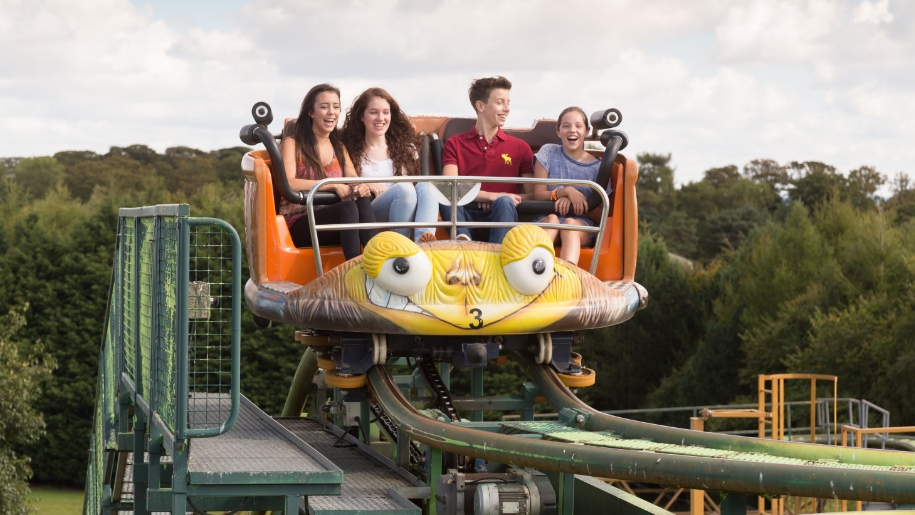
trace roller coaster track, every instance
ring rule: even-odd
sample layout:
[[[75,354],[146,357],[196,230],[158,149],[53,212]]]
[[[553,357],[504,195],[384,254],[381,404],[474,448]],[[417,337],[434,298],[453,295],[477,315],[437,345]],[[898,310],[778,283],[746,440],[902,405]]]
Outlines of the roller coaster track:
[[[560,422],[504,422],[492,433],[492,424],[485,428],[468,423],[453,423],[430,418],[417,410],[404,398],[384,366],[373,367],[368,374],[370,387],[383,410],[399,427],[399,434],[441,450],[507,464],[511,466],[651,483],[675,487],[761,495],[789,495],[880,502],[915,503],[915,455],[898,452],[794,443],[698,432],[628,420],[600,413],[582,402],[563,384],[550,367],[537,365],[523,352],[515,356],[553,408],[560,413]]]

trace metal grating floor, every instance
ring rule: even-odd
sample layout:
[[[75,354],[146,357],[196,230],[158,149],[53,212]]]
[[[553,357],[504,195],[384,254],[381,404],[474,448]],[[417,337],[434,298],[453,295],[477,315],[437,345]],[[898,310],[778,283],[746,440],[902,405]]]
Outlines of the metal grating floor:
[[[319,422],[309,419],[281,418],[276,420],[299,438],[310,445],[344,471],[344,476],[341,496],[312,496],[308,498],[310,513],[331,512],[341,510],[356,510],[367,513],[378,512],[419,513],[419,507],[410,508],[405,507],[394,500],[389,493],[391,488],[408,487],[414,486],[403,478],[355,448],[334,447],[336,436],[323,430],[323,426]]]
[[[240,474],[296,474],[323,473],[330,470],[297,446],[292,440],[289,434],[271,425],[264,419],[265,415],[252,405],[243,402],[240,407],[237,421],[229,431],[216,437],[192,439],[188,459],[188,469],[190,473],[203,473],[215,475],[231,473]],[[213,403],[212,397],[204,402]],[[196,399],[191,399],[192,405]]]

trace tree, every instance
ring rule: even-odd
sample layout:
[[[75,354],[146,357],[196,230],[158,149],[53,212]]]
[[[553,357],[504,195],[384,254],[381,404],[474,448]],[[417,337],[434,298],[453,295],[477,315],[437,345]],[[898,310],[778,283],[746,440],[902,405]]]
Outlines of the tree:
[[[680,366],[694,352],[695,343],[704,330],[705,308],[690,279],[690,273],[670,259],[665,244],[648,234],[641,234],[639,240],[639,261],[635,280],[649,292],[649,300],[646,308],[636,313],[632,319],[620,325],[587,332],[580,351],[585,365],[597,372],[597,385],[579,393],[600,410],[635,408],[643,405],[647,396],[671,371]]]
[[[800,201],[809,208],[813,208],[820,203],[834,197],[840,197],[846,186],[846,179],[837,173],[835,167],[817,161],[808,161],[804,162],[790,162],[788,168],[791,172],[793,189],[789,190],[789,195],[792,200]]]
[[[41,392],[40,385],[50,374],[55,365],[54,359],[44,353],[40,342],[32,345],[31,353],[26,356],[20,355],[23,345],[13,340],[13,336],[25,325],[24,313],[28,306],[20,306],[9,311],[7,315],[0,317],[0,513],[16,515],[31,513],[28,482],[32,474],[29,457],[19,455],[14,447],[35,442],[44,432],[45,424],[40,413],[33,407]]]
[[[854,205],[862,210],[873,209],[876,205],[875,195],[878,188],[886,182],[886,178],[872,166],[862,166],[850,171],[847,181],[847,187],[846,198]]]
[[[640,192],[650,192],[660,195],[668,195],[674,190],[674,173],[675,169],[670,166],[671,154],[666,155],[649,153],[645,152],[637,155],[637,160],[639,167],[639,178],[638,185]]]
[[[790,184],[790,178],[786,168],[780,165],[776,161],[769,159],[756,159],[751,161],[744,166],[744,175],[754,182],[764,185],[767,193],[767,198],[763,207],[770,212],[774,211],[784,203],[781,193],[785,192]]]
[[[674,253],[684,257],[693,258],[696,256],[698,238],[696,232],[696,221],[688,217],[686,213],[682,211],[672,211],[657,224],[657,230],[661,235],[669,250]]]
[[[752,230],[766,222],[767,215],[750,205],[746,205],[738,208],[723,210],[709,217],[706,221],[701,243],[703,256],[709,258],[716,256],[723,249],[736,250],[747,238]]]
[[[64,168],[54,157],[37,157],[23,159],[16,164],[14,171],[15,181],[22,185],[24,191],[34,198],[42,198],[48,190],[56,186],[57,183],[63,180],[64,176]]]

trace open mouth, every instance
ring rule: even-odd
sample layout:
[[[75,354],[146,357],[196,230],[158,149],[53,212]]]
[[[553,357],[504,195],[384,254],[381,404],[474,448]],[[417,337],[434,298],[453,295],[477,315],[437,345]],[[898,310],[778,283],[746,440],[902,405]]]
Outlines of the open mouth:
[[[382,308],[422,315],[448,324],[460,329],[469,329],[464,324],[453,321],[450,316],[443,317],[424,309],[411,301],[408,297],[396,294],[375,283],[369,276],[364,275],[364,285],[368,299],[371,304]],[[485,325],[490,326],[526,308],[542,295],[532,296],[524,302],[509,307],[486,321]],[[482,325],[478,327],[471,324],[470,329],[480,329]]]
[[[407,297],[397,294],[391,292],[377,284],[367,275],[365,277],[365,286],[369,301],[374,305],[389,309],[400,310],[435,317],[432,314],[424,310],[415,304]]]

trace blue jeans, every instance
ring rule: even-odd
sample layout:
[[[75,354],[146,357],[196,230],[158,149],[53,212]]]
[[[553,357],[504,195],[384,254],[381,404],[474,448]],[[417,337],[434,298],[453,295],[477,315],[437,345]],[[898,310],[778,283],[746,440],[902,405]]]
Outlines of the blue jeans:
[[[518,217],[516,206],[508,196],[498,198],[492,205],[491,210],[466,209],[462,206],[458,206],[456,220],[461,221],[500,222],[510,222],[517,223]],[[458,234],[464,234],[476,241],[487,241],[500,244],[511,227],[486,229],[482,228],[477,229],[463,228],[458,228]],[[441,205],[440,210],[443,221],[451,222],[451,206]]]
[[[392,185],[372,202],[376,220],[380,222],[437,222],[438,210],[438,203],[428,190],[430,183],[419,183],[415,186],[407,181]],[[418,241],[424,232],[434,232],[434,228],[417,228],[414,232],[414,241]],[[401,228],[393,230],[409,238],[411,229],[407,228]]]

